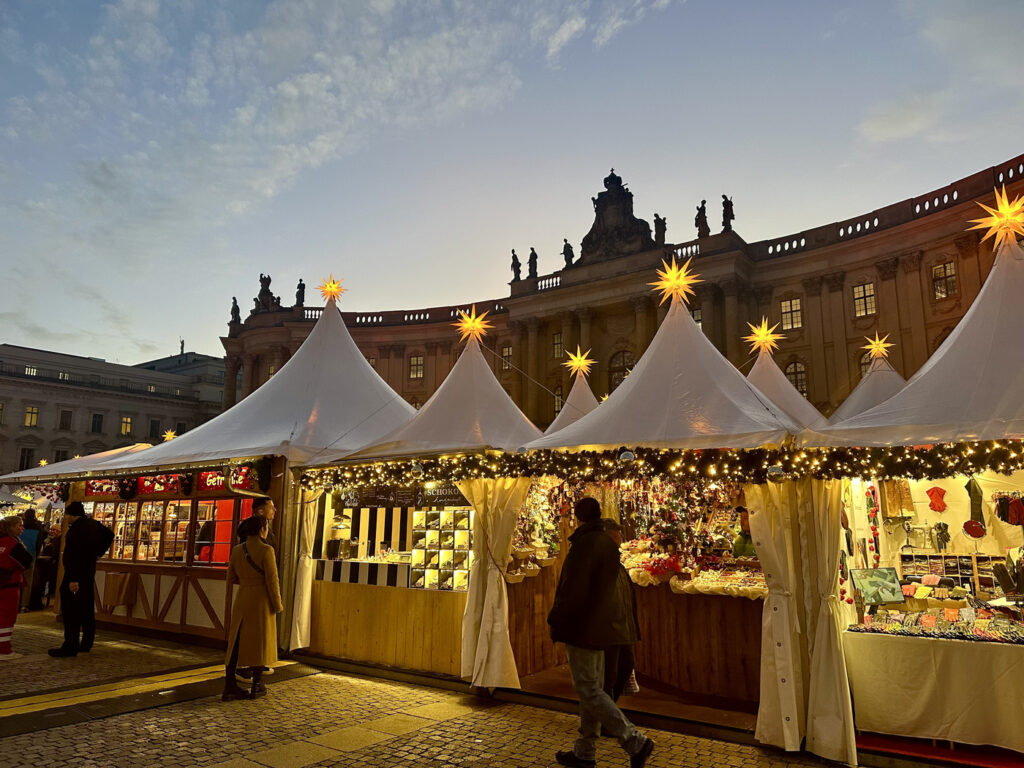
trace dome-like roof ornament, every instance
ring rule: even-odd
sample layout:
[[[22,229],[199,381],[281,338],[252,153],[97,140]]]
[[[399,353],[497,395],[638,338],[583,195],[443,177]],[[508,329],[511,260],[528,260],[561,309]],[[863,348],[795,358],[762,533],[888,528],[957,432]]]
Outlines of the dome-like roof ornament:
[[[621,188],[623,184],[621,177],[614,173],[614,168],[612,168],[609,175],[604,180],[604,187],[609,190]]]

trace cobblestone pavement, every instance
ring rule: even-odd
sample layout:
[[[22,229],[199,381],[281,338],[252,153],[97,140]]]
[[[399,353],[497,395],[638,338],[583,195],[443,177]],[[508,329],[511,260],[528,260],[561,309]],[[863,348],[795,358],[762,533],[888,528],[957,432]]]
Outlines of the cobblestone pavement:
[[[98,628],[96,642],[91,652],[72,658],[53,659],[47,655],[47,649],[61,645],[64,631],[53,613],[47,610],[20,614],[13,635],[13,647],[23,658],[3,662],[0,696],[4,698],[66,687],[91,685],[128,676],[141,676],[166,670],[223,661],[223,652],[215,649],[181,645],[167,641],[156,640],[115,632],[103,627]]]
[[[65,768],[136,768],[140,766],[201,766],[205,768],[275,768],[400,766],[404,768],[522,768],[554,765],[553,752],[571,745],[577,721],[573,716],[522,705],[486,701],[427,687],[327,672],[271,684],[266,699],[225,703],[210,697],[0,740],[0,767]],[[817,762],[772,751],[667,732],[647,731],[658,743],[649,767],[779,768],[822,765]],[[600,766],[628,766],[628,761],[613,740],[603,738],[598,754]]]

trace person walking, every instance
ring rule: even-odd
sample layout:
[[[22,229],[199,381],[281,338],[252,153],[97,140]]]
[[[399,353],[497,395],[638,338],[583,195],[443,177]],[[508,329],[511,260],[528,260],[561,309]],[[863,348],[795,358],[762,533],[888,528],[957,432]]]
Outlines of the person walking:
[[[67,504],[65,514],[68,524],[64,539],[63,565],[64,572],[59,591],[61,614],[64,627],[64,643],[59,647],[48,650],[50,657],[75,657],[80,652],[90,652],[95,638],[95,602],[94,598],[96,562],[109,549],[114,537],[114,532],[99,522],[88,517],[81,502],[74,501]]]
[[[264,667],[269,667],[277,661],[277,642],[276,615],[283,610],[274,550],[265,540],[269,524],[268,517],[256,515],[243,521],[239,528],[240,543],[231,552],[227,574],[228,590],[235,584],[239,585],[232,602],[226,657],[225,686],[222,696],[223,702],[247,697],[253,699],[266,695],[266,689],[263,681]],[[235,672],[239,667],[251,670],[252,684],[248,692],[238,685]]]
[[[591,768],[596,765],[596,744],[602,727],[617,740],[629,756],[631,768],[644,768],[654,748],[654,741],[643,734],[628,720],[603,688],[606,650],[635,643],[639,635],[632,608],[631,587],[620,563],[618,546],[609,535],[602,521],[600,503],[592,497],[584,497],[575,504],[574,512],[580,525],[569,538],[571,546],[563,564],[552,609],[548,617],[552,641],[565,643],[573,686],[580,700],[580,726],[573,750],[556,752],[557,763],[572,768]]]
[[[61,541],[61,531],[59,526],[52,525],[35,564],[35,572],[29,605],[29,610],[40,610],[44,608],[43,600],[45,595],[47,607],[57,592],[57,580]]]
[[[18,516],[10,516],[0,520],[0,661],[20,658],[22,654],[14,652],[11,644],[14,626],[18,617],[21,588],[23,583],[23,573],[31,563],[31,557],[19,538],[24,529],[22,518]]]
[[[30,508],[25,513],[23,522],[24,529],[20,537],[22,542],[32,559],[30,564],[23,574],[24,582],[22,586],[20,602],[22,612],[34,609],[31,598],[33,585],[36,572],[36,562],[45,540],[46,534],[45,527],[37,520],[35,509]]]

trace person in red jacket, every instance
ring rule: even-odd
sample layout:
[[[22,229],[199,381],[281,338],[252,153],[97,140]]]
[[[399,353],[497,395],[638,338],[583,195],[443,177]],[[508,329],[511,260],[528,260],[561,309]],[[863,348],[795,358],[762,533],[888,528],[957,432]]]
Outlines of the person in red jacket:
[[[14,652],[11,645],[13,630],[18,615],[21,589],[24,579],[23,575],[25,570],[31,563],[32,557],[21,542],[19,537],[24,529],[22,518],[18,516],[10,516],[0,520],[0,660],[9,660],[18,658],[22,655]]]

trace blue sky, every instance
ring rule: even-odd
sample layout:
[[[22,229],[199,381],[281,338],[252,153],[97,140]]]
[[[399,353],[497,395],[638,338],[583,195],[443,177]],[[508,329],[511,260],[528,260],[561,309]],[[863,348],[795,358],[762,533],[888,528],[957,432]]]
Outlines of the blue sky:
[[[538,249],[542,274],[559,268],[562,237],[577,245],[592,223],[591,197],[612,165],[634,192],[638,216],[666,215],[670,242],[691,239],[694,206],[707,197],[714,225],[722,192],[735,199],[737,231],[750,242],[848,217],[925,191],[1020,154],[1024,83],[1018,75],[1024,2],[782,2],[690,0],[539,0],[532,2],[281,0],[277,2],[195,0],[7,1],[0,4],[0,265],[4,278],[0,341],[133,362],[175,352],[181,336],[189,349],[220,355],[232,295],[247,312],[263,271],[287,305],[299,276],[312,286],[330,271],[346,280],[345,310],[424,307],[507,295],[509,249]]]

